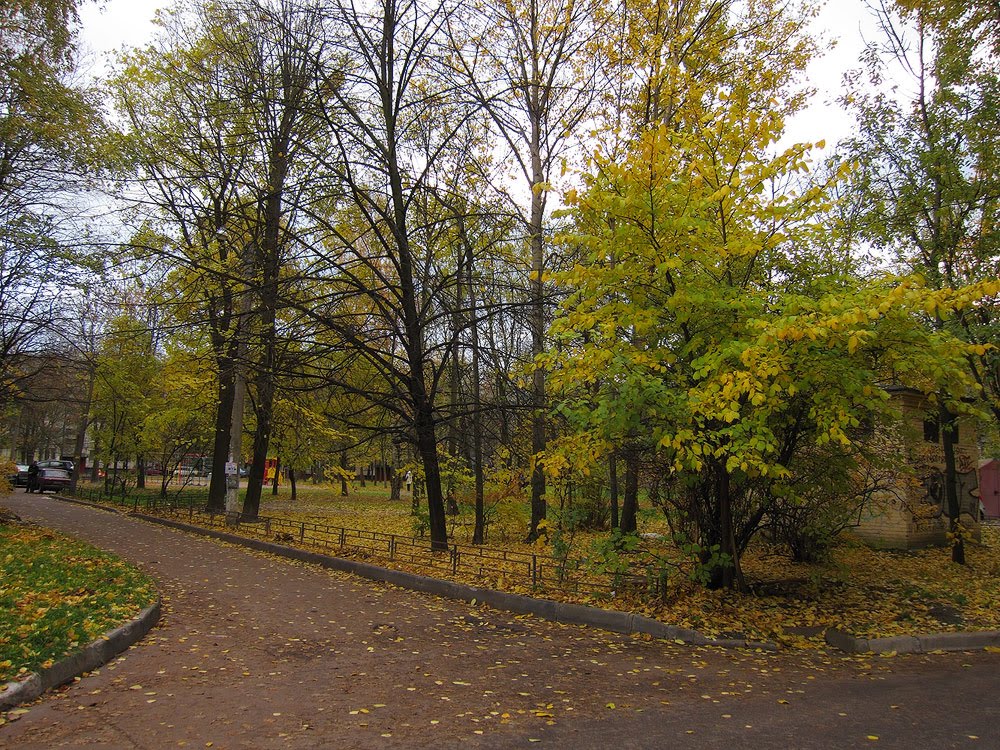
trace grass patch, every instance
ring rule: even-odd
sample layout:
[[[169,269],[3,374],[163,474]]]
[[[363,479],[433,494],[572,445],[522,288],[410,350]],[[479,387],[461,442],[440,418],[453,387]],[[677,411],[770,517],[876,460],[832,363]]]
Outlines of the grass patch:
[[[154,584],[149,577],[114,556],[46,529],[17,522],[0,522],[0,684],[45,667],[131,619],[157,599]]]

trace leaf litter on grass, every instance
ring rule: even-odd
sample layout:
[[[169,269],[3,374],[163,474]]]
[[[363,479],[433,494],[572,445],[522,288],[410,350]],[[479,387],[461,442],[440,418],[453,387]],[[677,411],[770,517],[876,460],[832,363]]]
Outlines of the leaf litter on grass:
[[[134,617],[156,599],[156,592],[152,579],[116,557],[93,547],[40,527],[16,522],[0,523],[0,684],[45,667]]]

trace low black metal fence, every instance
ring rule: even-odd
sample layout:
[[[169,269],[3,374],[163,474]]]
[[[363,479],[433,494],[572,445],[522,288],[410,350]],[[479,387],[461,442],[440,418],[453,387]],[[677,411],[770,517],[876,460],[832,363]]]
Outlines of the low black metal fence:
[[[586,560],[557,558],[550,555],[517,551],[480,545],[449,543],[447,550],[434,551],[427,539],[331,525],[320,521],[299,521],[278,517],[260,516],[254,521],[242,520],[238,514],[212,513],[206,511],[208,493],[189,491],[165,498],[154,493],[131,493],[108,496],[99,488],[81,488],[76,495],[93,502],[144,512],[182,518],[193,524],[254,538],[307,548],[334,555],[381,562],[438,577],[472,579],[485,585],[520,592],[558,592],[609,599],[625,595],[647,598],[662,596],[665,580],[652,565],[626,572],[600,573],[591,569]]]

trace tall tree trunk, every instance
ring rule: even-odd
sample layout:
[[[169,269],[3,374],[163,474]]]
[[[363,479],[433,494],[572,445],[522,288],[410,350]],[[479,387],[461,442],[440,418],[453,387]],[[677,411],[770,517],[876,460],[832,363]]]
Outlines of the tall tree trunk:
[[[609,468],[610,515],[612,529],[620,528],[619,511],[619,491],[616,453],[612,451],[609,456],[608,464]]]
[[[258,518],[262,491],[265,480],[265,468],[269,446],[272,426],[275,391],[275,375],[274,371],[275,359],[275,327],[276,283],[264,285],[268,292],[261,294],[267,297],[261,304],[264,321],[264,357],[258,368],[256,378],[256,428],[254,434],[252,453],[252,462],[249,474],[247,491],[244,500],[241,519],[247,521],[254,521]]]
[[[265,469],[272,427],[275,386],[275,313],[277,301],[277,263],[268,261],[264,266],[269,270],[273,268],[272,274],[265,271],[265,282],[261,291],[261,316],[263,320],[264,355],[256,373],[256,428],[254,433],[252,462],[248,478],[248,484],[240,519],[247,521],[257,521],[265,475]]]
[[[246,496],[241,517],[245,520],[256,520],[259,512],[265,465],[271,435],[277,374],[276,329],[276,314],[278,302],[281,248],[282,194],[288,174],[289,122],[295,117],[287,108],[282,111],[280,137],[272,143],[269,156],[268,173],[270,190],[262,196],[263,236],[257,240],[258,261],[262,275],[259,299],[263,355],[256,374],[257,420],[253,448],[253,459]]]
[[[443,551],[448,550],[448,542],[445,507],[442,491],[434,417],[429,403],[424,400],[418,407],[415,428],[417,449],[422,461],[427,502],[432,550]]]
[[[400,469],[401,465],[401,450],[398,442],[394,442],[394,466],[390,476],[390,501],[399,501],[401,498],[401,489],[403,480],[403,476]]]
[[[340,453],[340,480],[341,488],[340,495],[346,498],[349,494],[347,475],[348,465],[347,449],[342,449]]]
[[[289,465],[287,469],[288,478],[290,486],[290,498],[293,503],[297,500],[297,491],[295,470],[293,466]]]
[[[625,459],[626,469],[624,494],[620,524],[621,532],[628,534],[635,533],[637,529],[638,491],[639,481],[639,455],[638,451],[630,449],[625,452]]]
[[[389,181],[393,200],[399,271],[402,321],[405,334],[408,371],[407,384],[413,412],[413,428],[417,451],[423,466],[430,525],[431,546],[434,551],[445,551],[448,547],[447,527],[437,450],[436,423],[432,398],[427,389],[424,355],[424,327],[418,309],[417,292],[414,281],[413,259],[406,227],[407,204],[403,189],[403,182],[395,152],[394,115],[387,115],[394,124],[390,129]]]
[[[282,467],[281,463],[276,463],[274,473],[272,479],[272,496],[277,496],[279,488],[279,480]]]
[[[273,412],[274,390],[271,373],[262,372],[257,379],[257,424],[254,436],[252,462],[248,478],[248,484],[240,520],[249,521],[256,521],[258,517],[263,486],[265,482],[265,467],[269,445]]]
[[[230,442],[228,453],[230,460],[237,468],[236,474],[227,476],[225,505],[224,509],[227,516],[237,513],[239,506],[239,499],[240,477],[239,468],[242,458],[243,425],[246,390],[246,381],[242,368],[238,365],[234,372],[234,393],[232,409],[232,419],[230,431]],[[240,350],[245,349],[245,343],[240,343]],[[247,298],[247,313],[249,310],[249,294]]]
[[[460,223],[461,229],[466,251],[466,274],[467,278],[470,321],[470,338],[472,357],[472,448],[471,453],[474,476],[475,494],[475,520],[472,544],[485,544],[485,526],[484,477],[482,440],[483,435],[482,416],[481,371],[479,339],[478,302],[473,274],[474,248],[465,233],[464,221]]]
[[[544,353],[544,321],[545,317],[543,280],[544,266],[544,245],[542,233],[544,206],[543,195],[544,174],[540,153],[540,122],[533,116],[531,139],[532,189],[529,228],[531,251],[530,306],[531,352],[533,360]],[[534,541],[538,536],[538,525],[546,518],[545,477],[543,469],[537,459],[546,447],[546,411],[545,372],[540,365],[534,363],[532,379],[532,443],[533,465],[531,480],[531,514],[528,541]]]
[[[206,509],[209,512],[221,512],[225,510],[227,487],[226,465],[230,458],[231,435],[235,389],[235,372],[234,363],[230,357],[219,358],[219,367],[218,400],[215,419],[215,429],[213,445],[212,472]]]
[[[965,564],[964,534],[961,525],[961,507],[957,491],[958,483],[955,452],[955,438],[956,416],[945,404],[942,398],[939,413],[940,428],[944,458],[944,486],[949,526],[952,537],[952,561],[959,564]]]

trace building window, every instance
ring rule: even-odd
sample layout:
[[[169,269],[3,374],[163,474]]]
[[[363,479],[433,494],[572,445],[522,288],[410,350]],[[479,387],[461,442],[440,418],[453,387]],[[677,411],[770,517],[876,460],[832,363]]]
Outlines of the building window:
[[[939,426],[937,420],[924,420],[923,425],[924,442],[937,443],[939,442]]]

